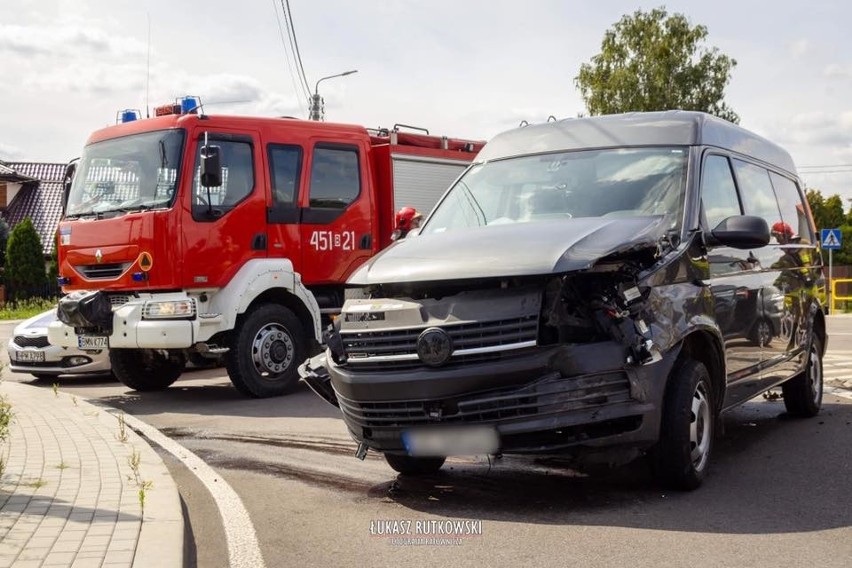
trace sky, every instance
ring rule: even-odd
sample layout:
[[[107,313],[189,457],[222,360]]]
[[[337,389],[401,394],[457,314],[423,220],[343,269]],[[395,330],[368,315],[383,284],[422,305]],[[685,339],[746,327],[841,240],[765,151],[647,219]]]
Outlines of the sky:
[[[0,16],[0,161],[65,161],[78,156],[90,132],[113,123],[120,109],[153,107],[187,94],[200,95],[208,113],[307,117],[308,104],[295,79],[279,26],[282,0],[207,0],[203,2],[160,0],[2,0]],[[586,109],[573,81],[581,65],[599,52],[603,33],[624,14],[651,9],[661,4],[602,0],[597,2],[478,0],[289,0],[303,66],[311,91],[319,78],[357,68],[358,74],[323,81],[318,88],[325,100],[326,120],[385,128],[400,123],[428,128],[432,134],[482,139],[527,122],[576,116]],[[852,46],[852,3],[840,1],[669,1],[665,7],[709,28],[707,44],[738,60],[726,92],[726,101],[741,116],[741,125],[779,143],[791,153],[807,186],[843,196],[846,209],[852,196]]]

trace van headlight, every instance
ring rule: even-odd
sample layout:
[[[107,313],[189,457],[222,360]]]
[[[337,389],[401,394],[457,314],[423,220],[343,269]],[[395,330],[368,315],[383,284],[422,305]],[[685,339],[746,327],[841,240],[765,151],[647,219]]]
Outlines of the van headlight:
[[[150,301],[146,302],[143,310],[143,319],[177,319],[192,318],[196,315],[195,299],[184,299],[182,300],[160,301]]]

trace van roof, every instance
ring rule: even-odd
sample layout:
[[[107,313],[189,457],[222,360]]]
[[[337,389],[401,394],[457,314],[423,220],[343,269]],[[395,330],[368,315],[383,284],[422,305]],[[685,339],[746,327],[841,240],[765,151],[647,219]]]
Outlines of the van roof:
[[[740,153],[758,159],[795,175],[795,167],[792,158],[786,150],[764,138],[734,124],[703,112],[676,110],[672,111],[641,113],[631,113],[567,119],[513,129],[500,134],[487,143],[478,156],[477,161],[485,161],[516,156],[570,150],[638,146],[686,146],[701,145],[712,146]]]

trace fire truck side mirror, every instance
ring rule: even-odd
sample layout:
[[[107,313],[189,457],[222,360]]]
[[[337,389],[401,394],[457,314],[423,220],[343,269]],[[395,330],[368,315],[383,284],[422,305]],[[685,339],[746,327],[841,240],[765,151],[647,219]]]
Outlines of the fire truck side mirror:
[[[72,161],[67,165],[63,179],[63,195],[62,208],[63,214],[66,210],[74,177],[77,167],[77,161]]]
[[[222,183],[221,151],[219,146],[205,144],[202,146],[200,154],[201,184],[204,187],[220,187]]]

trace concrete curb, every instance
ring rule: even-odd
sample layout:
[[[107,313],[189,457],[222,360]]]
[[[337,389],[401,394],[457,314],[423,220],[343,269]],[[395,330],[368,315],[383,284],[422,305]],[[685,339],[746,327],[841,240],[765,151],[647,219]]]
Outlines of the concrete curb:
[[[141,454],[139,470],[144,480],[153,482],[152,488],[146,491],[145,507],[136,550],[132,566],[136,568],[155,568],[182,567],[184,556],[184,521],[179,492],[175,483],[163,461],[149,443],[127,425],[125,429],[129,445]],[[99,406],[84,400],[85,405],[103,410],[98,416],[100,421],[117,432],[119,427],[119,416],[122,412],[111,407]]]

